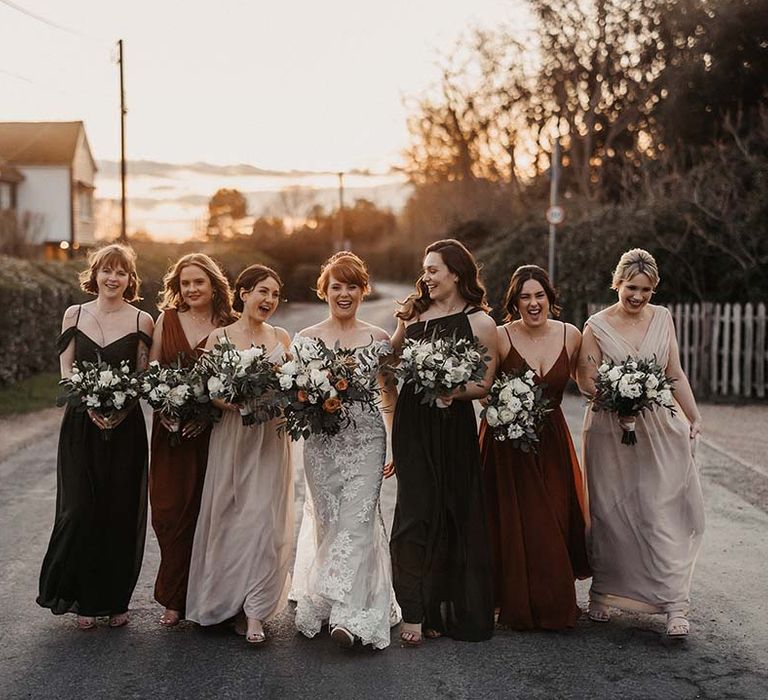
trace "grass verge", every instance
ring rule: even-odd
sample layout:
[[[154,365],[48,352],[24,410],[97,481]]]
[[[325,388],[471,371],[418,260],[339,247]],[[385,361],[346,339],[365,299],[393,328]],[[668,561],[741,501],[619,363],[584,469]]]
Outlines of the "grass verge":
[[[4,417],[27,413],[55,406],[55,402],[59,389],[58,384],[60,377],[58,373],[51,372],[38,374],[16,383],[12,386],[0,389],[0,417]]]

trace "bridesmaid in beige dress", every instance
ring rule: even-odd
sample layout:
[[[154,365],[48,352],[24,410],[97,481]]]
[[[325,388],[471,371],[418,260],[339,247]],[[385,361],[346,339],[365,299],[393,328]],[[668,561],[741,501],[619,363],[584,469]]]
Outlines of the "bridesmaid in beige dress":
[[[593,575],[588,616],[595,622],[609,622],[611,606],[636,611],[667,614],[666,632],[671,637],[686,637],[689,632],[688,613],[692,573],[704,530],[704,507],[697,469],[693,459],[693,445],[701,430],[701,418],[689,383],[681,367],[674,327],[668,309],[648,303],[660,279],[654,257],[640,248],[624,253],[614,273],[612,286],[617,292],[619,302],[587,319],[577,371],[581,392],[592,396],[597,366],[605,359],[620,362],[631,356],[639,358],[655,357],[675,383],[675,398],[681,410],[674,416],[664,409],[646,413],[636,418],[637,445],[629,446],[621,444],[622,424],[615,414],[586,410],[583,445],[591,515],[589,551]]]
[[[293,489],[287,437],[278,433],[276,419],[260,425],[243,426],[237,406],[219,402],[225,413],[212,431],[204,486],[192,551],[185,617],[202,625],[211,625],[235,618],[235,631],[246,636],[248,643],[258,644],[265,641],[263,623],[284,610],[290,585],[289,566],[293,543]],[[278,306],[282,283],[274,271],[261,265],[252,265],[241,273],[235,284],[233,309],[243,314],[235,323],[212,333],[206,345],[208,350],[225,335],[240,349],[263,344],[277,363],[289,346],[290,338],[284,329],[271,326],[266,322]]]

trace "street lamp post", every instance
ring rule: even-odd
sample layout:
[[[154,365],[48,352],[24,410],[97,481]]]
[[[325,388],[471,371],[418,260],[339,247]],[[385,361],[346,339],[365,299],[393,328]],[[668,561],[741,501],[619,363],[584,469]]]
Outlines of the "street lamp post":
[[[553,284],[555,283],[555,256],[556,244],[557,224],[561,222],[563,217],[563,209],[557,204],[561,164],[561,151],[559,137],[556,137],[553,144],[550,169],[550,204],[547,214],[547,220],[549,224],[548,272]]]

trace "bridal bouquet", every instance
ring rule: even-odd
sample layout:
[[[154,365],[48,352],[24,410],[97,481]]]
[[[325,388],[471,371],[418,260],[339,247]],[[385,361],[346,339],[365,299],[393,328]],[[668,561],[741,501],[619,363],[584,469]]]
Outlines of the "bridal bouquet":
[[[177,445],[181,425],[190,421],[202,420],[209,423],[219,413],[211,402],[206,385],[206,380],[198,366],[183,367],[180,362],[170,367],[162,367],[158,361],[152,361],[147,369],[141,376],[140,388],[142,396],[154,410],[161,412],[172,424],[171,442]]]
[[[60,381],[62,392],[57,401],[57,405],[65,405],[93,411],[108,422],[119,411],[127,408],[139,397],[140,389],[138,376],[130,368],[129,363],[125,360],[115,367],[98,358],[96,362],[82,361],[73,363],[71,376]],[[100,430],[102,439],[107,440],[111,439],[111,428]]]
[[[321,339],[298,336],[294,339],[291,350],[292,358],[278,368],[280,386],[283,392],[284,420],[282,427],[294,441],[314,435],[332,436],[353,422],[349,411],[355,403],[372,410],[376,408],[378,396],[376,384],[376,372],[370,370],[378,366],[379,358],[386,353],[383,343],[376,343],[354,350],[337,347],[330,349]]]
[[[621,417],[634,418],[645,411],[659,407],[669,410],[674,416],[676,409],[673,399],[673,380],[666,376],[663,369],[657,362],[655,357],[646,359],[633,359],[629,357],[620,364],[605,360],[599,367],[595,383],[595,394],[591,401],[593,411],[602,411],[615,412]],[[636,444],[635,423],[633,419],[623,431],[621,443],[628,445]]]
[[[494,438],[498,441],[510,440],[513,446],[525,452],[534,451],[539,440],[539,432],[546,416],[551,410],[549,401],[543,396],[543,387],[535,382],[534,372],[526,367],[514,372],[502,374],[492,385],[482,415],[491,429]]]
[[[226,336],[198,360],[199,370],[206,379],[206,386],[210,398],[219,399],[238,406],[244,426],[266,422],[277,417],[281,414],[278,377],[275,364],[269,360],[266,348],[262,344],[240,351]]]
[[[435,335],[428,339],[405,339],[400,363],[395,372],[403,381],[414,385],[416,394],[421,394],[421,403],[446,407],[438,398],[458,389],[463,389],[469,382],[480,382],[484,377],[487,366],[486,348],[480,345],[476,338],[472,340],[458,338],[454,335],[439,337]]]

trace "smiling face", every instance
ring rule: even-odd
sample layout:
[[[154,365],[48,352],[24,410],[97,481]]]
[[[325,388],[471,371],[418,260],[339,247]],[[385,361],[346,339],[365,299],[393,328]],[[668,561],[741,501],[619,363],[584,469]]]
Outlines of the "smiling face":
[[[336,278],[331,272],[326,293],[326,297],[330,312],[333,317],[342,320],[350,319],[355,317],[363,298],[363,290],[360,285],[354,282],[346,282]]]
[[[534,279],[528,279],[523,285],[517,300],[517,308],[523,322],[526,326],[533,327],[538,327],[546,324],[550,310],[550,303],[545,290],[541,283]]]
[[[439,252],[429,252],[425,257],[423,263],[423,272],[421,280],[427,287],[430,299],[434,301],[447,299],[456,291],[458,280],[458,275],[452,272],[445,263]]]
[[[654,286],[652,281],[649,276],[643,273],[639,273],[627,280],[621,280],[618,286],[618,296],[621,307],[625,313],[633,315],[639,315],[650,301],[654,290]]]
[[[108,299],[118,299],[122,298],[129,284],[130,278],[130,274],[125,268],[118,264],[113,262],[105,262],[98,270],[96,276],[96,282],[98,291],[98,295]]]
[[[240,296],[244,305],[244,315],[254,322],[263,322],[267,321],[277,308],[279,303],[281,287],[273,277],[269,276],[255,284],[254,288],[249,291],[244,289],[240,290]]]
[[[181,297],[184,303],[192,310],[203,310],[209,307],[212,301],[213,295],[213,288],[210,279],[205,271],[197,265],[191,264],[184,267],[179,274],[179,288]]]

